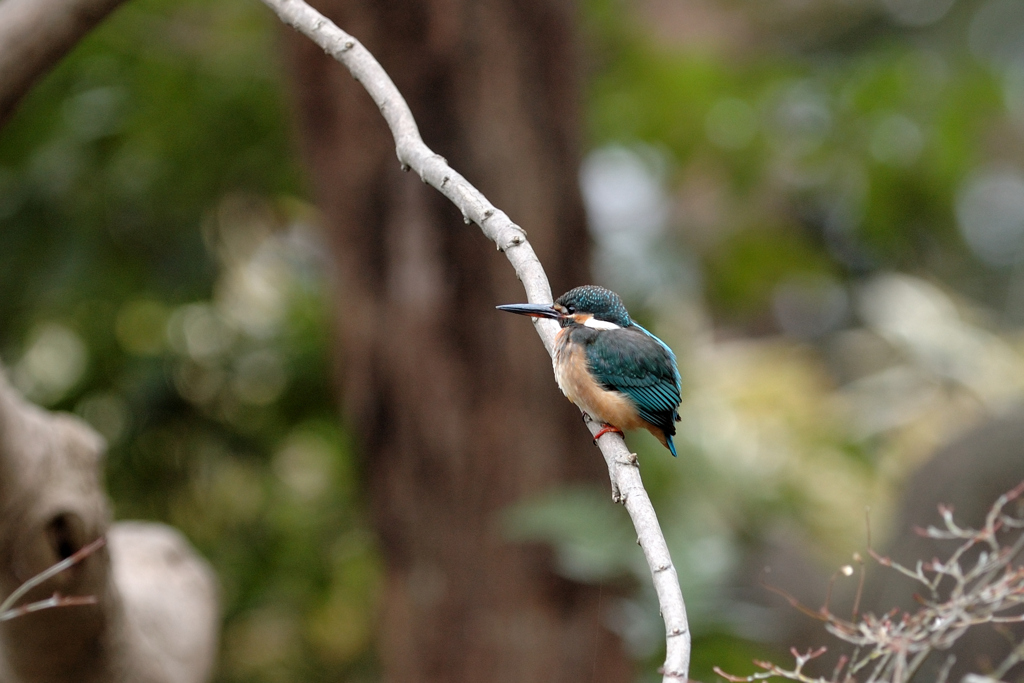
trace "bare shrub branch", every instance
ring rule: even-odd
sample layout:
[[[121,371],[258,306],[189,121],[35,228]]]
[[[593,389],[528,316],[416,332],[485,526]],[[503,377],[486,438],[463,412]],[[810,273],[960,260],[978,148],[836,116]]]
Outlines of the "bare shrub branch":
[[[830,682],[857,683],[904,683],[911,680],[930,654],[948,649],[971,628],[983,624],[1024,623],[1024,566],[1021,561],[1024,548],[1024,511],[1009,514],[1007,507],[1024,496],[1024,481],[996,500],[980,529],[963,527],[956,523],[951,508],[939,506],[943,526],[917,530],[921,535],[938,540],[956,540],[961,542],[946,560],[918,561],[912,569],[868,549],[872,557],[881,565],[912,579],[924,588],[927,596],[917,596],[922,607],[912,613],[894,609],[879,616],[869,613],[844,619],[832,613],[827,603],[817,612],[802,606],[784,592],[778,591],[797,608],[824,621],[826,630],[842,640],[856,646],[852,655],[841,657]],[[811,678],[802,673],[804,664],[826,652],[824,648],[802,655],[792,651],[797,664],[791,670],[768,662],[754,662],[766,671],[743,677],[715,671],[735,683],[756,681],[775,676],[803,683],[829,683],[824,677]],[[1024,658],[1024,646],[1022,642],[989,674],[997,680]],[[939,680],[943,683],[955,661],[949,656],[940,671]]]

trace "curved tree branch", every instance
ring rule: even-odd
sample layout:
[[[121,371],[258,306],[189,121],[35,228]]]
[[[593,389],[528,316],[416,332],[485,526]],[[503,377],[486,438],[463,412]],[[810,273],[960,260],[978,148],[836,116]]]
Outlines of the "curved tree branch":
[[[364,87],[378,106],[395,139],[397,156],[404,169],[416,171],[423,181],[444,194],[461,210],[466,221],[476,223],[507,257],[524,286],[529,301],[533,303],[552,303],[552,295],[546,274],[523,229],[493,205],[467,180],[448,165],[445,159],[428,148],[421,138],[415,120],[404,99],[384,69],[364,46],[302,0],[263,0],[283,21],[308,37],[346,67]],[[652,576],[666,627],[667,643],[663,677],[664,682],[687,681],[691,641],[683,598],[675,569],[653,507],[641,481],[636,456],[629,452],[620,436],[609,432],[599,440],[599,446],[608,466],[614,500],[625,506],[633,522]],[[536,329],[549,353],[553,351],[558,324],[551,320],[535,320]],[[601,425],[587,422],[592,434],[596,434]]]
[[[1,0],[0,5],[0,126],[4,125],[15,109],[17,104],[39,78],[47,72],[90,31],[125,0]]]

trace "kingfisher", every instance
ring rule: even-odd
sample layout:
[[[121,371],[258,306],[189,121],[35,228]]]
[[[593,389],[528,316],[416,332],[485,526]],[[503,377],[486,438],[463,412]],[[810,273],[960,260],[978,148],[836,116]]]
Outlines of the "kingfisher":
[[[620,297],[608,289],[593,284],[573,288],[561,296],[552,304],[502,304],[496,309],[527,316],[557,320],[561,328],[556,336],[553,366],[558,386],[568,399],[593,419],[605,425],[595,436],[595,442],[606,433],[646,428],[673,454],[677,455],[673,441],[681,398],[681,380],[674,354],[664,342],[631,319]]]

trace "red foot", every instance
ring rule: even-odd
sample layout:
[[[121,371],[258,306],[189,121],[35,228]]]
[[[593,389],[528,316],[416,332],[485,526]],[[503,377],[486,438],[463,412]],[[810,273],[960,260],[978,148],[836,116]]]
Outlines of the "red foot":
[[[611,425],[606,424],[594,437],[595,444],[605,433],[612,432],[617,433],[621,436],[624,436],[623,431]]]

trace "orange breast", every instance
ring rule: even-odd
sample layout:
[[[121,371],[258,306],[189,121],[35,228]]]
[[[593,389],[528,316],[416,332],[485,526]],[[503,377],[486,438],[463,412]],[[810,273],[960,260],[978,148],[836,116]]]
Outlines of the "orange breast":
[[[553,360],[554,373],[559,387],[568,399],[596,420],[616,427],[622,430],[630,430],[650,427],[638,414],[627,397],[618,391],[609,391],[593,380],[587,369],[586,357],[582,347],[569,344],[568,328],[562,328],[556,338],[556,350]]]

